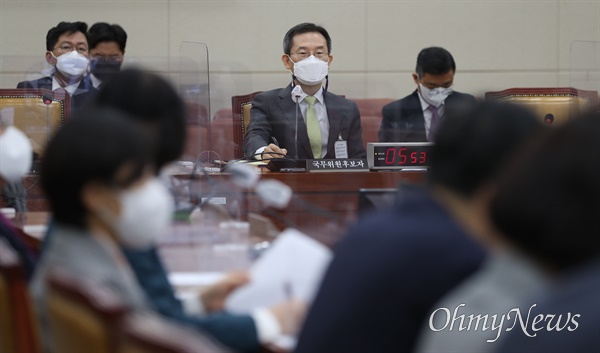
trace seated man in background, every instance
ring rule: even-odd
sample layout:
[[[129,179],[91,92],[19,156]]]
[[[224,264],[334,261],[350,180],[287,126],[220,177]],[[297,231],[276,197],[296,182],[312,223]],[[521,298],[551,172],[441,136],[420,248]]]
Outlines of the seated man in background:
[[[457,92],[452,89],[456,67],[453,57],[446,49],[439,47],[431,47],[421,50],[417,58],[416,68],[413,78],[417,88],[413,93],[401,99],[388,104],[382,108],[383,117],[378,135],[380,142],[433,142],[435,138],[435,132],[441,121],[452,118],[452,116],[460,114],[462,110],[467,109],[475,103],[475,98],[470,95]]]
[[[52,65],[54,69],[50,76],[31,81],[25,81],[18,83],[17,88],[47,89],[54,92],[59,91],[70,96],[72,109],[77,109],[87,100],[89,94],[93,94],[96,90],[95,88],[86,86],[86,81],[83,76],[88,72],[89,60],[89,50],[87,38],[87,24],[83,22],[60,22],[57,26],[50,29],[47,34],[46,39],[46,60],[48,64]]]
[[[431,306],[456,285],[478,269],[485,257],[485,251],[468,233],[491,232],[491,227],[484,216],[485,209],[481,207],[500,168],[520,146],[540,129],[540,123],[530,112],[518,107],[484,103],[469,113],[457,117],[451,123],[443,122],[431,158],[431,168],[428,174],[428,187],[401,186],[394,206],[364,218],[336,245],[333,258],[301,331],[296,352],[300,353],[327,352],[411,352],[421,325],[425,319]]]
[[[252,102],[251,116],[247,132],[243,144],[244,153],[247,157],[280,158],[284,156],[303,159],[366,158],[366,153],[363,146],[360,116],[357,104],[327,91],[328,81],[328,71],[333,59],[331,52],[331,38],[325,29],[312,23],[302,23],[291,28],[286,34],[283,41],[284,53],[281,58],[285,68],[292,73],[292,83],[285,88],[268,91],[257,95]],[[336,141],[343,141],[345,145],[343,152],[336,155],[335,148]],[[321,82],[325,79],[327,83],[323,89]],[[302,88],[298,92],[295,87]]]
[[[90,73],[89,78],[93,87],[99,89],[100,85],[120,71],[125,51],[127,35],[121,26],[114,24],[111,25],[102,21],[91,26],[88,32],[90,63]]]

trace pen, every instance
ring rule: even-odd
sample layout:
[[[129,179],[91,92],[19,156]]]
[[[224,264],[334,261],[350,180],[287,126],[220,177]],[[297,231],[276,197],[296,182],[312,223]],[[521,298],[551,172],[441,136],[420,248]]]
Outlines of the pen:
[[[279,144],[277,140],[273,135],[271,138],[274,144],[279,147]]]

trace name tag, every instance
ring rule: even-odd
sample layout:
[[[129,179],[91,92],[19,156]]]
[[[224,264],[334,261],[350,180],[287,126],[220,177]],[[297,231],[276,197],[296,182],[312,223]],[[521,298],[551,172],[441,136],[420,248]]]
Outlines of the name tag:
[[[337,141],[334,143],[335,157],[337,159],[344,159],[348,158],[348,156],[347,141],[343,140],[342,141],[341,134],[340,134]]]

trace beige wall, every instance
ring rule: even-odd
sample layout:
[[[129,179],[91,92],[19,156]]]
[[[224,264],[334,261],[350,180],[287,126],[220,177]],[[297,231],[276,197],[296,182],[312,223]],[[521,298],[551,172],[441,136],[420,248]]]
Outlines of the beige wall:
[[[60,21],[82,20],[90,24],[99,21],[121,24],[128,33],[127,58],[131,61],[142,61],[162,72],[171,71],[171,77],[177,80],[176,69],[181,41],[206,42],[210,51],[212,112],[229,105],[231,95],[285,86],[289,79],[280,61],[283,34],[292,26],[300,22],[311,21],[325,26],[332,35],[334,60],[332,64],[330,90],[351,98],[374,97],[400,98],[415,89],[410,76],[414,66],[416,55],[421,48],[433,45],[443,46],[452,52],[457,63],[455,89],[479,95],[486,91],[512,87],[569,86],[570,48],[574,40],[600,41],[600,0],[586,1],[569,0],[513,1],[289,1],[176,1],[86,1],[0,1],[0,87],[12,88],[29,73],[39,70],[45,47],[45,32]]]

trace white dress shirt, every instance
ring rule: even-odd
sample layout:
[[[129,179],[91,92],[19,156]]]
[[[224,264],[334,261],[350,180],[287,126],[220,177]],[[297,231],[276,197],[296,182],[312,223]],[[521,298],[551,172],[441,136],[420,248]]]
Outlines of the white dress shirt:
[[[60,88],[61,88],[65,89],[70,96],[72,96],[80,85],[81,80],[77,81],[77,82],[67,86],[63,87],[60,84],[57,79],[53,76],[52,83],[52,91],[54,91]]]

